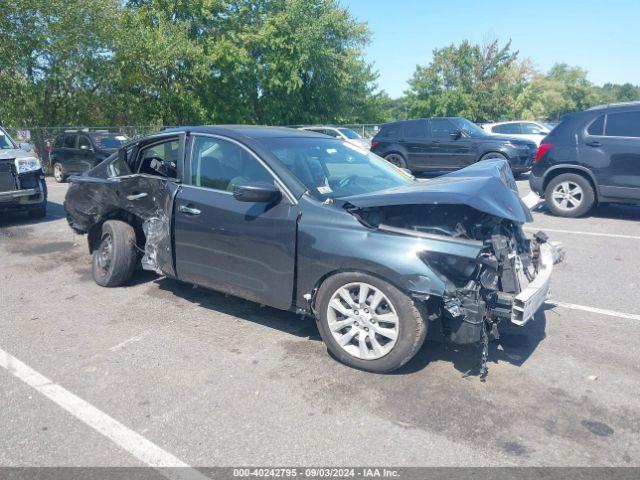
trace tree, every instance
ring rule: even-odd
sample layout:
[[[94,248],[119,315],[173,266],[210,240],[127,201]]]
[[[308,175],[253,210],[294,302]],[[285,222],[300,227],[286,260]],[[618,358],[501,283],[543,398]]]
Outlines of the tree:
[[[496,39],[483,46],[473,45],[465,40],[459,45],[451,45],[441,49],[434,49],[432,62],[426,67],[417,66],[415,73],[409,82],[410,88],[407,94],[410,116],[462,116],[475,121],[487,121],[513,116],[513,100],[516,94],[524,88],[528,73],[528,63],[518,61],[518,52],[511,51],[511,42],[501,47]]]

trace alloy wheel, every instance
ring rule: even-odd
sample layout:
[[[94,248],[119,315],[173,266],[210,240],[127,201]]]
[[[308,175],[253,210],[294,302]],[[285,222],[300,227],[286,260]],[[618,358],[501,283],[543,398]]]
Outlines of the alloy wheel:
[[[571,211],[577,209],[582,204],[584,197],[584,193],[581,187],[576,183],[572,181],[564,181],[555,186],[552,193],[552,200],[557,208],[564,211]]]
[[[398,154],[390,154],[385,157],[387,161],[400,168],[405,168],[405,164],[404,160],[402,156]]]
[[[111,265],[111,261],[113,253],[113,240],[110,234],[106,234],[103,238],[99,248],[97,259],[98,266],[100,270],[101,275],[104,276],[108,274]]]
[[[366,283],[357,282],[345,285],[335,291],[330,300],[327,309],[328,326],[333,337],[339,346],[351,356],[366,360],[373,360],[383,357],[392,350],[396,343],[399,332],[399,318],[393,305],[387,296],[378,288]]]
[[[63,180],[64,175],[63,174],[61,165],[57,162],[54,166],[54,177],[57,182],[62,182]]]

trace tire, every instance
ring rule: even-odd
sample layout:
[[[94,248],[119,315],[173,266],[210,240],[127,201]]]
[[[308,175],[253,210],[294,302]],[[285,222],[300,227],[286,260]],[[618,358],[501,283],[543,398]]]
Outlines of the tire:
[[[30,210],[28,213],[30,218],[44,218],[46,215],[46,206],[45,206],[38,209]]]
[[[390,372],[399,368],[412,359],[423,343],[427,332],[427,326],[422,314],[423,307],[397,288],[385,281],[363,273],[355,272],[347,272],[334,275],[325,280],[319,289],[316,299],[316,309],[319,332],[329,351],[336,359],[349,366],[362,370],[378,373]],[[336,300],[344,311],[350,312],[350,316],[341,314],[333,306]],[[338,293],[342,290],[348,292],[351,307],[345,307],[349,303]],[[368,289],[363,293],[364,303],[358,297],[364,285]],[[370,307],[375,302],[378,297],[378,304],[371,312]],[[339,344],[340,339],[346,343],[344,347]],[[380,300],[379,293],[385,298]],[[395,315],[395,324],[391,320]]]
[[[497,152],[490,152],[486,154],[485,154],[481,157],[479,161],[482,161],[492,159],[497,159],[504,160],[508,161],[508,159],[504,154]]]
[[[572,173],[565,173],[555,177],[550,181],[545,189],[544,195],[547,206],[552,213],[557,216],[573,218],[579,217],[584,215],[591,210],[595,202],[595,193],[591,184],[586,178],[581,175]]]
[[[393,152],[388,154],[384,157],[389,163],[391,163],[399,168],[407,169],[407,164],[405,159],[404,156],[398,153]]]
[[[59,162],[55,162],[53,166],[53,175],[55,179],[58,183],[63,183],[67,180],[67,175],[65,174],[61,164]]]
[[[114,287],[121,286],[130,281],[136,268],[138,258],[135,246],[136,238],[135,232],[132,226],[122,221],[116,220],[110,220],[103,223],[99,246],[93,251],[92,271],[95,282],[99,285],[106,287]]]

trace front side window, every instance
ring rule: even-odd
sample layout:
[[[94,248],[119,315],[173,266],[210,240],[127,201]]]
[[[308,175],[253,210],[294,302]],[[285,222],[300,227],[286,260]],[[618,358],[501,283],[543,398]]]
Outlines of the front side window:
[[[501,125],[497,125],[492,128],[492,133],[507,134],[519,134],[522,132],[519,124],[503,124]]]
[[[92,146],[90,139],[86,136],[82,135],[78,137],[78,148],[81,149],[85,150],[89,150],[93,147]]]
[[[177,178],[177,169],[179,141],[176,139],[165,141],[151,145],[142,149],[139,155],[139,173],[170,178]]]
[[[463,132],[466,136],[471,137],[484,137],[488,135],[483,129],[474,123],[464,118],[452,118],[451,121],[455,126],[458,129]]]
[[[607,117],[605,135],[607,136],[630,137],[640,138],[640,111],[632,111],[634,112],[614,113],[608,114]]]
[[[335,130],[331,129],[324,129],[323,132],[324,134],[335,138],[339,137],[339,133]]]
[[[538,135],[545,134],[544,129],[540,126],[536,124],[532,123],[523,123],[519,125],[521,125],[523,134],[536,135]]]
[[[64,140],[64,147],[67,148],[76,148],[76,140],[77,136],[75,135],[67,135]]]
[[[261,143],[277,157],[306,187],[311,195],[321,200],[374,192],[389,188],[410,184],[415,181],[413,177],[370,152],[358,148],[345,141],[317,138],[261,138]]]
[[[224,191],[232,192],[236,185],[245,183],[262,182],[273,183],[273,176],[248,151],[236,144],[226,140],[210,137],[196,137],[194,141],[191,159],[191,184],[195,186]]]
[[[435,138],[449,138],[451,134],[456,128],[454,124],[447,119],[439,118],[435,118],[430,120],[431,132],[431,136]]]

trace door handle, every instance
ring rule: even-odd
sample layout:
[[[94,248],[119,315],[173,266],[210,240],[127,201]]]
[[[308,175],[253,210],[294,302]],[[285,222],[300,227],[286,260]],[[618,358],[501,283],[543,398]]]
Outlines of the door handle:
[[[200,215],[202,212],[198,209],[188,205],[180,205],[178,208],[179,212],[184,213],[190,215]]]
[[[601,147],[602,145],[602,143],[598,141],[590,141],[585,143],[587,144],[585,145],[592,147]]]
[[[140,193],[128,195],[127,196],[126,198],[131,201],[136,200],[138,200],[144,198],[148,196],[148,193],[143,192],[141,193]]]

